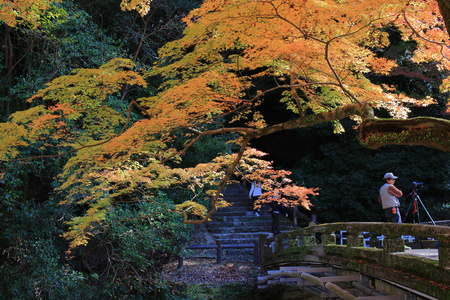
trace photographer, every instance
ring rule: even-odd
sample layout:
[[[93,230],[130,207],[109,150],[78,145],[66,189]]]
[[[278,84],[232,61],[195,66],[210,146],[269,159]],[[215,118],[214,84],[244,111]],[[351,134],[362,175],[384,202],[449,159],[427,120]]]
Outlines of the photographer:
[[[378,202],[382,205],[388,222],[397,223],[401,223],[401,218],[399,209],[400,205],[400,202],[398,198],[403,196],[402,192],[394,186],[395,181],[398,177],[394,176],[393,173],[386,173],[383,178],[386,182],[380,189]]]

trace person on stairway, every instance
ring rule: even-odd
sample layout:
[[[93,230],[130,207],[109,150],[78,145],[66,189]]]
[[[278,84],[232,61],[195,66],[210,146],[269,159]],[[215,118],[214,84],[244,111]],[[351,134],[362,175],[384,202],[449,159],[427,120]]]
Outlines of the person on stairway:
[[[252,185],[249,194],[249,199],[252,199],[253,203],[262,195],[261,183],[259,180],[257,181],[252,182]],[[259,211],[260,213],[260,208],[254,210],[255,217],[256,216],[260,216]]]
[[[279,228],[280,224],[279,221],[279,217],[280,213],[283,213],[287,218],[288,216],[287,212],[283,205],[278,202],[277,200],[273,200],[270,205],[270,209],[269,210],[272,216],[272,233],[275,235],[280,234],[280,230]],[[278,196],[274,196],[274,199],[278,198]]]

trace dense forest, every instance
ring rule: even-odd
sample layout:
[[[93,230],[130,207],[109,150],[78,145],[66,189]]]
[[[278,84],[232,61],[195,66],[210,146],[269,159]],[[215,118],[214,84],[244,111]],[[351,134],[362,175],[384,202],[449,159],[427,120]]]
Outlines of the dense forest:
[[[13,1],[0,0],[1,51],[0,87],[0,299],[150,299],[157,297],[179,299],[164,292],[167,284],[158,277],[163,265],[181,253],[197,224],[205,222],[216,210],[225,205],[220,193],[230,179],[245,182],[261,179],[267,194],[256,205],[264,205],[276,193],[286,207],[299,206],[303,217],[298,223],[305,226],[313,214],[320,223],[347,221],[372,222],[385,221],[377,197],[384,173],[392,172],[399,177],[396,186],[408,196],[415,182],[422,182],[418,192],[434,220],[450,219],[450,164],[449,143],[450,45],[445,23],[447,1],[365,1],[312,0],[294,1],[193,0]],[[403,197],[401,210],[406,210],[410,199]]]

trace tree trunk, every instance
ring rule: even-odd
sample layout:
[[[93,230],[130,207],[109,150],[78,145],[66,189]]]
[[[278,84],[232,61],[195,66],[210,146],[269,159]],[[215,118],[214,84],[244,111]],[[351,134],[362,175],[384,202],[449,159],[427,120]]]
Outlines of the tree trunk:
[[[13,47],[11,37],[11,29],[8,25],[4,24],[5,30],[5,42],[4,40],[5,56],[6,77],[4,80],[4,86],[3,95],[5,96],[9,96],[12,80],[13,56]],[[10,98],[6,97],[5,110],[5,115],[9,117],[9,99]]]
[[[440,12],[443,17],[447,31],[448,32],[450,28],[450,0],[438,0],[438,3]]]

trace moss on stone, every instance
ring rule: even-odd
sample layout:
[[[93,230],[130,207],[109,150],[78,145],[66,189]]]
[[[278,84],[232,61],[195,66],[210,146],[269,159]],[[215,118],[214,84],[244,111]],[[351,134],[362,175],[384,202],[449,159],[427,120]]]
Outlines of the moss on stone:
[[[413,224],[378,223],[339,223],[314,225],[271,238],[270,241],[277,245],[275,253],[267,252],[263,260],[264,266],[269,265],[273,266],[281,264],[308,262],[320,262],[326,264],[340,266],[392,281],[419,291],[439,299],[450,299],[450,270],[446,264],[450,252],[448,247],[450,240],[449,228],[442,226],[432,226]],[[439,249],[440,261],[399,253],[404,252],[404,240],[400,237],[404,235],[411,235],[421,238],[435,237],[443,244]],[[362,247],[363,240],[361,232],[369,232],[373,234],[385,236],[383,249],[376,248]],[[347,246],[333,244],[333,233],[342,230],[348,231]],[[315,236],[322,240],[322,245],[317,245]],[[301,237],[303,241],[303,247],[296,246]]]

